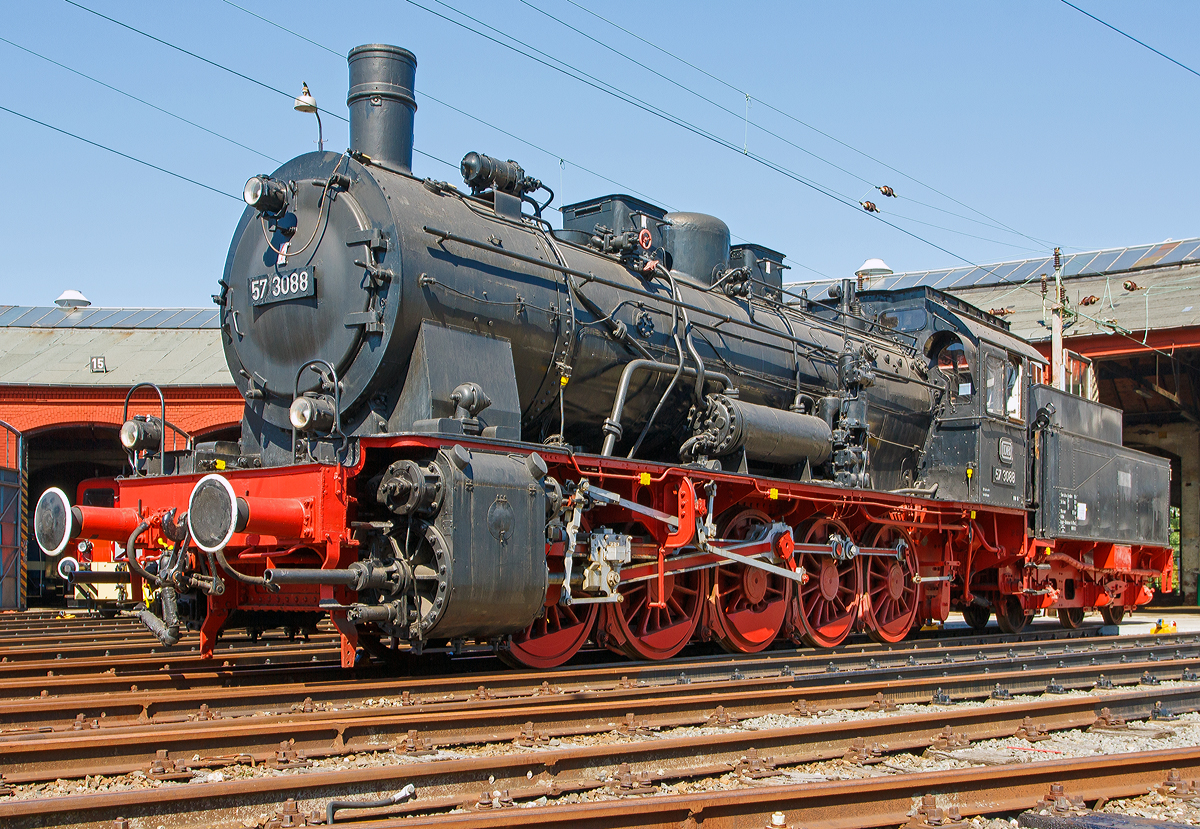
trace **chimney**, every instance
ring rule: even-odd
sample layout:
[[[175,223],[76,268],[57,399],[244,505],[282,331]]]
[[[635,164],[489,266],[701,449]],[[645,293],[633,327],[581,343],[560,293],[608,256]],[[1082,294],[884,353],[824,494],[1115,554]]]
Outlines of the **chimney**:
[[[350,112],[350,148],[388,166],[411,172],[414,116],[417,107],[413,91],[416,66],[416,57],[406,49],[385,44],[370,44],[356,47],[349,52],[349,92],[347,102]]]

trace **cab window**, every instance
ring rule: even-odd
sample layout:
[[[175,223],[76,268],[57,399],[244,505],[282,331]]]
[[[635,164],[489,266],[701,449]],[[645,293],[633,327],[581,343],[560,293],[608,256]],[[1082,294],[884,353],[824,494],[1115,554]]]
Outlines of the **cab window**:
[[[949,379],[952,397],[956,400],[969,397],[974,393],[974,386],[968,358],[964,347],[961,343],[955,342],[945,345],[938,354],[937,365],[939,371]]]
[[[1020,358],[1010,355],[988,355],[986,359],[986,409],[988,414],[1019,420],[1023,420],[1023,366]]]
[[[1023,396],[1024,388],[1023,364],[1020,358],[1010,355],[1008,361],[1006,379],[1007,394],[1006,399],[1006,414],[1010,419],[1023,420],[1024,416]]]

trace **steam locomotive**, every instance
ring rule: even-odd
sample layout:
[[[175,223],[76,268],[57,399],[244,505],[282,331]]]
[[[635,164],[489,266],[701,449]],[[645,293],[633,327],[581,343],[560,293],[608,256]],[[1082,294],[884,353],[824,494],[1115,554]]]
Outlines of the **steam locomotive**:
[[[206,655],[225,626],[279,623],[301,627],[326,614],[341,633],[343,664],[401,649],[488,644],[510,662],[539,668],[564,664],[588,641],[639,659],[666,659],[696,639],[748,654],[784,638],[830,648],[858,629],[889,643],[957,608],[978,628],[994,613],[1003,631],[1018,632],[1036,611],[1053,611],[1071,628],[1095,607],[1112,623],[1148,597],[1151,579],[1171,580],[1167,461],[1121,447],[1121,412],[1044,385],[1045,359],[997,318],[930,288],[877,292],[848,279],[816,298],[783,290],[784,255],[758,244],[732,245],[724,222],[616,194],[562,207],[562,230],[542,217],[554,195],[516,163],[472,152],[461,161],[466,189],[412,174],[415,57],[397,46],[365,45],[349,52],[350,150],[304,154],[250,180],[217,295],[225,354],[245,406],[240,440],[165,448],[168,411],[134,416],[119,432],[131,464],[110,505],[75,504],[54,488],[39,498],[34,521],[38,542],[53,555],[78,538],[123,543],[131,582],[154,587],[156,600],[136,612],[165,645],[196,625]]]

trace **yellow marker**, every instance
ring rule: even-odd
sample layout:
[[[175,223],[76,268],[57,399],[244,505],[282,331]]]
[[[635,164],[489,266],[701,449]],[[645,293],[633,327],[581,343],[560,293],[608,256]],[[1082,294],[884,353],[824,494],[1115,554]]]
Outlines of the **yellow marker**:
[[[639,478],[640,484],[644,486],[649,486],[651,483],[651,474],[647,472],[641,472]]]
[[[218,470],[224,470],[226,467],[226,461],[219,459],[215,461],[215,468]]]
[[[970,517],[973,521],[976,517],[976,512],[975,510],[971,510],[970,515]]]
[[[770,500],[778,500],[779,496],[779,492],[777,488],[770,488],[768,495]]]
[[[560,386],[565,387],[568,383],[569,378],[565,374],[560,377]]]
[[[969,481],[973,476],[973,468],[967,466],[966,471],[966,475]]]

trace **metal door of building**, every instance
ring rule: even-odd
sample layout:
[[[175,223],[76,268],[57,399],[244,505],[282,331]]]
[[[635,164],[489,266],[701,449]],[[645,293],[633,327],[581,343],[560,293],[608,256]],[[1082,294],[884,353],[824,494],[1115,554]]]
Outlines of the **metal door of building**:
[[[0,420],[0,610],[25,609],[25,579],[26,561],[24,550],[26,535],[24,523],[25,510],[24,505],[23,441],[19,431]]]

